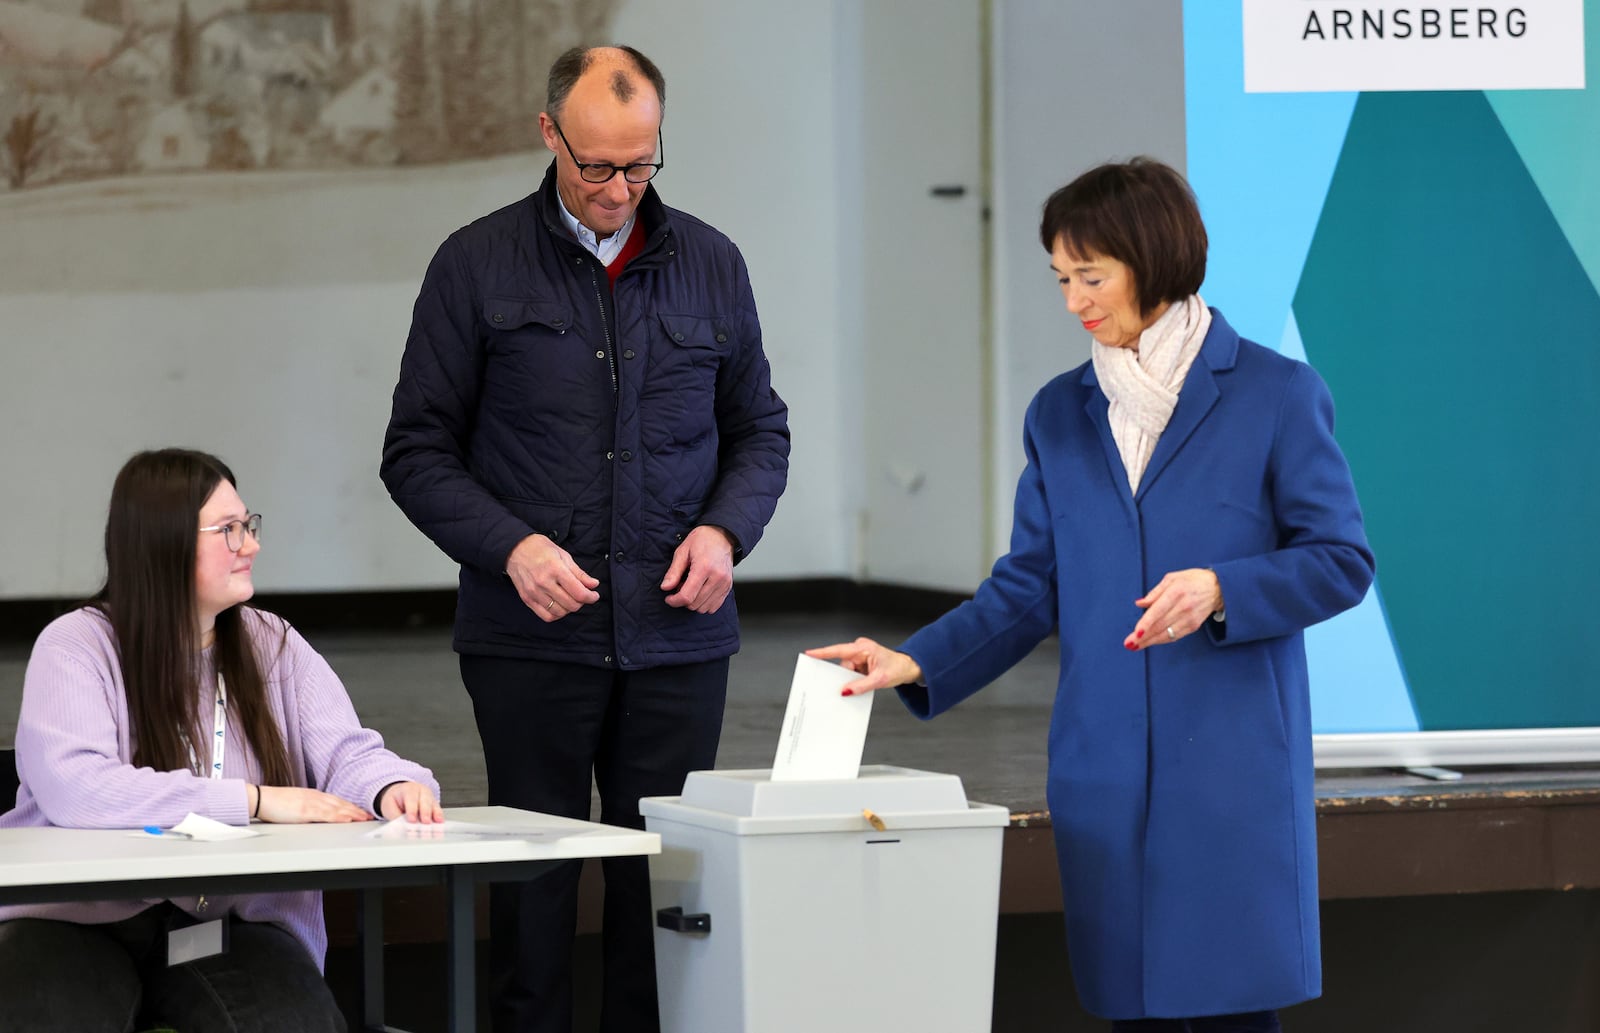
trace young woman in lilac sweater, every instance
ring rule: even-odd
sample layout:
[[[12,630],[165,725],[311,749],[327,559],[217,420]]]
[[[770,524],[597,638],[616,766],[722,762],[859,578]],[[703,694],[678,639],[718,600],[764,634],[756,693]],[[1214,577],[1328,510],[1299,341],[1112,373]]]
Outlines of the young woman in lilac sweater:
[[[20,786],[15,809],[0,816],[0,827],[119,828],[175,824],[192,811],[229,824],[363,821],[375,817],[440,822],[437,784],[429,771],[386,750],[379,734],[362,727],[339,680],[321,657],[282,619],[241,605],[252,597],[251,569],[259,546],[260,517],[246,510],[227,466],[205,453],[172,449],[134,455],[116,476],[106,528],[107,581],[94,603],[57,619],[38,637],[27,668],[15,745]],[[320,974],[326,943],[319,892],[287,893],[0,907],[0,1032],[69,1030],[120,1033],[156,1023],[184,1029],[344,1031],[345,1024]],[[230,925],[226,952],[172,967],[166,965],[166,931],[220,918]]]

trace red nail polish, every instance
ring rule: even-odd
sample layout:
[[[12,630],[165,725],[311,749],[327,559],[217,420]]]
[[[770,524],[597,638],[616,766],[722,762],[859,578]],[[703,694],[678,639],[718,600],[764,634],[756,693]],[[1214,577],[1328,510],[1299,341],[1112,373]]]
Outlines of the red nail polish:
[[[1136,632],[1135,637],[1141,639],[1145,636],[1145,630],[1140,630]]]
[[[1129,642],[1125,643],[1125,648],[1130,651],[1134,651],[1138,648],[1134,643]]]
[[[841,694],[846,697],[853,696],[854,694],[853,690],[848,689],[844,689]]]

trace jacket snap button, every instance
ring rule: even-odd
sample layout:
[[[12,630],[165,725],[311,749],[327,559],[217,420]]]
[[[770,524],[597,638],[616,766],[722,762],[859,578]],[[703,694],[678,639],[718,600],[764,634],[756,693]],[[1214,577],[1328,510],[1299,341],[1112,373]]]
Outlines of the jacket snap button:
[[[727,339],[726,334],[718,333],[715,338],[718,343],[725,343]]]
[[[625,462],[631,461],[631,451],[624,450],[621,454],[621,459]]]
[[[674,333],[674,341],[681,342],[685,340],[684,334],[680,333]]]
[[[612,460],[614,457],[614,453],[611,451],[607,451],[604,457],[608,460]]]
[[[495,313],[492,317],[492,321],[497,324],[503,323],[505,319],[504,315],[500,313]]]
[[[597,358],[602,359],[606,356],[604,350],[600,350],[595,353]]]
[[[609,654],[604,657],[604,662],[608,664],[612,662],[612,658]]]
[[[617,562],[625,562],[625,553],[619,550],[615,555]]]
[[[552,322],[552,326],[556,328],[560,328],[564,326],[564,320],[557,319]]]
[[[623,357],[630,360],[635,357],[635,353],[633,349],[628,349],[623,352]]]

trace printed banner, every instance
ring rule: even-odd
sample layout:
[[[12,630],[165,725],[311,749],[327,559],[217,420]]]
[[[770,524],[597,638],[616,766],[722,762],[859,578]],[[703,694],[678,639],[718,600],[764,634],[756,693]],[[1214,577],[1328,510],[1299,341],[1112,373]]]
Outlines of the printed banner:
[[[1494,4],[1463,6],[1323,0],[1243,0],[1244,88],[1247,93],[1581,89],[1585,88],[1583,0],[1523,0],[1518,5]]]

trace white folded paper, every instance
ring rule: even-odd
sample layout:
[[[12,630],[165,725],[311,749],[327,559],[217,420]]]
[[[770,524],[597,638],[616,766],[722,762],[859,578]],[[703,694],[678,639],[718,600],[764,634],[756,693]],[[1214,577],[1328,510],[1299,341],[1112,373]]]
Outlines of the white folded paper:
[[[367,838],[420,840],[436,840],[461,837],[489,837],[531,839],[549,838],[558,834],[556,829],[493,825],[456,820],[430,823],[410,822],[402,817],[391,820],[368,834]]]
[[[235,826],[226,824],[190,811],[190,813],[171,830],[182,833],[197,841],[218,841],[235,840],[262,835],[248,826]]]
[[[807,781],[857,778],[860,767],[874,693],[845,697],[839,693],[844,685],[861,676],[834,663],[799,654],[771,775],[773,781]]]

